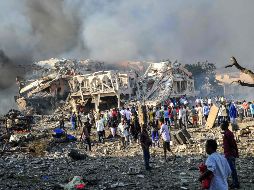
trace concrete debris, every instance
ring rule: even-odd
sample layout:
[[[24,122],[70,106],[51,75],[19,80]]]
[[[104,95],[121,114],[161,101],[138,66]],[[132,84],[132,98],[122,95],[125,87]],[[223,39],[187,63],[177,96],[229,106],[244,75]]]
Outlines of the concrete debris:
[[[76,111],[80,109],[86,110],[93,108],[96,110],[102,110],[114,107],[120,107],[121,105],[135,101],[146,101],[152,104],[158,104],[168,99],[168,97],[178,97],[182,95],[195,96],[194,85],[194,81],[190,73],[179,63],[171,63],[170,61],[155,63],[151,63],[145,73],[140,73],[132,70],[126,71],[110,70],[106,71],[103,63],[90,60],[81,61],[61,59],[49,59],[51,60],[41,61],[35,64],[34,73],[25,79],[17,78],[17,83],[19,86],[19,95],[15,98],[20,110],[32,113],[43,114],[48,114],[54,112],[58,107],[71,111]]]
[[[172,64],[169,60],[165,62],[153,63],[152,62],[144,74],[139,81],[138,85],[138,89],[140,94],[144,100],[154,102],[154,104],[158,104],[162,101],[168,100],[168,97],[179,97],[183,95],[186,95],[190,97],[195,95],[194,84],[194,79],[192,79],[192,74],[185,69],[181,64],[176,62]]]

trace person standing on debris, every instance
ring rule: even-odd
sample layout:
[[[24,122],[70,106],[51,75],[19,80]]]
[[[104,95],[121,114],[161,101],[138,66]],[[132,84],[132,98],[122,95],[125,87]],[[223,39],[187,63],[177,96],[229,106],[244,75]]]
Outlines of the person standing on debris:
[[[192,123],[194,127],[197,127],[197,112],[194,106],[192,106],[191,113],[190,111],[192,119]]]
[[[88,118],[85,118],[84,123],[84,124],[81,135],[80,140],[81,141],[82,141],[89,146],[88,147],[89,151],[91,151],[91,143],[90,136],[88,128],[90,125]],[[87,145],[86,147],[86,152],[87,150]]]
[[[186,127],[187,120],[186,117],[186,109],[184,109],[184,106],[181,106],[179,110],[179,115],[178,116],[179,122],[179,126],[181,130],[182,128],[183,125],[185,129]]]
[[[132,113],[131,112],[128,107],[125,112],[125,116],[127,125],[130,127],[130,122]]]
[[[169,117],[169,112],[166,106],[164,108],[164,119],[166,124],[169,125],[170,124]]]
[[[213,176],[211,180],[210,186],[209,190],[228,190],[228,186],[227,179],[231,172],[231,171],[230,167],[226,159],[216,151],[217,149],[217,143],[215,140],[211,139],[208,139],[206,143],[206,151],[209,156],[208,157],[205,163],[205,164],[207,168],[206,172],[203,173],[199,178],[199,180],[200,182],[210,177],[211,176]]]
[[[232,125],[236,125],[236,123],[237,111],[235,106],[233,102],[231,102],[229,108],[229,113],[230,121]]]
[[[103,116],[100,116],[100,119],[96,122],[96,126],[98,138],[98,140],[100,143],[103,142],[104,128],[104,123]]]
[[[94,124],[94,117],[92,111],[90,111],[87,116],[88,116],[89,122],[91,126],[91,128]]]
[[[64,121],[64,114],[62,112],[59,123],[61,129],[64,129],[65,124]]]
[[[150,156],[149,147],[151,146],[152,142],[150,138],[146,129],[146,127],[144,124],[141,130],[140,141],[143,152],[143,156],[145,165],[145,169],[147,170],[151,170],[151,167],[149,165]]]
[[[177,114],[177,110],[176,107],[173,107],[172,110],[173,124],[175,129],[176,128],[177,130],[178,126]]]
[[[231,186],[234,188],[239,188],[239,183],[236,168],[236,164],[235,162],[236,158],[239,158],[238,148],[237,145],[233,132],[232,132],[228,129],[229,123],[226,121],[224,121],[221,126],[221,129],[224,131],[223,142],[224,153],[225,157],[227,160],[232,172],[232,179],[233,183]]]
[[[111,125],[110,125],[112,137],[115,138],[116,134],[117,125],[118,125],[117,113],[115,109],[114,108],[112,112],[111,116],[112,115],[110,124],[111,122]]]
[[[122,118],[122,120],[120,124],[118,125],[118,129],[120,133],[121,138],[122,146],[125,148],[129,139],[128,125],[126,123],[125,119]]]
[[[155,119],[156,125],[159,125],[160,115],[160,111],[158,107],[156,107],[155,115]]]
[[[185,105],[183,106],[182,107],[182,123],[185,129],[188,127],[187,113],[187,110]]]
[[[77,115],[77,128],[81,128],[82,126],[81,116],[81,112],[79,111]]]
[[[73,114],[72,113],[70,121],[72,125],[72,130],[75,130],[76,129],[76,125],[77,119],[76,114],[74,111]]]
[[[162,118],[160,121],[161,130],[160,128],[160,135],[162,136],[163,142],[164,157],[165,161],[167,160],[166,157],[167,151],[171,152],[174,157],[175,157],[174,153],[171,151],[170,146],[170,133],[169,128],[166,124]]]
[[[209,106],[205,103],[203,107],[203,115],[206,122],[207,122],[208,116],[210,111]]]
[[[252,118],[254,118],[254,100],[250,105],[250,110]]]
[[[151,124],[151,129],[152,143],[154,147],[157,146],[159,147],[159,135],[158,128],[158,124],[155,124],[157,123],[153,121]]]
[[[248,112],[249,106],[248,102],[244,100],[243,102],[244,116],[244,117],[248,117]]]
[[[203,124],[203,110],[201,104],[199,104],[197,109],[198,115],[198,124],[202,126]]]
[[[120,109],[121,118],[124,118],[125,120],[125,108],[123,106],[121,110]]]
[[[149,107],[148,118],[150,127],[151,125],[152,127],[152,125],[154,121],[155,114],[152,107],[150,109]]]

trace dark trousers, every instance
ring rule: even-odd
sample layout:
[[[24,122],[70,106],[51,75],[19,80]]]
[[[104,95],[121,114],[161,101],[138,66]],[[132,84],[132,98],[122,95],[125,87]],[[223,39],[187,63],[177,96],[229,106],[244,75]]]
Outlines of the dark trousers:
[[[150,168],[149,164],[150,156],[149,147],[147,148],[142,148],[143,152],[143,156],[144,160],[145,168],[148,169]]]
[[[86,146],[87,144],[86,148],[85,148],[87,152],[87,145],[89,150],[90,152],[91,150],[91,142],[90,138],[86,138],[85,140]]]
[[[103,131],[97,131],[98,137],[98,141],[101,142],[103,141]]]
[[[170,123],[169,118],[165,118],[164,120],[167,125],[171,124]]]
[[[235,161],[235,157],[228,157],[227,160],[231,169],[232,173],[231,176],[232,174],[232,179],[234,187],[238,187],[239,185],[238,177],[237,174]]]

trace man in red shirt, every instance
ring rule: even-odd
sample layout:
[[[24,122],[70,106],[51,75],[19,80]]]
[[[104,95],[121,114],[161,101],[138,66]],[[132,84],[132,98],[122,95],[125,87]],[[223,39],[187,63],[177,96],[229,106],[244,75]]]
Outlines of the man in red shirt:
[[[233,182],[232,187],[235,188],[239,188],[239,183],[237,174],[235,161],[239,156],[238,150],[236,142],[234,138],[234,134],[228,129],[229,124],[228,121],[224,121],[221,126],[221,128],[224,132],[223,141],[224,155],[228,162],[232,172],[232,180]]]

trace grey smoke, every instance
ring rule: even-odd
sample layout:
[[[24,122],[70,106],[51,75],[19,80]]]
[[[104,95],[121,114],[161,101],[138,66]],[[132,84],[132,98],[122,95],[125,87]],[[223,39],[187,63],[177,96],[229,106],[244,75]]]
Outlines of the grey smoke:
[[[205,60],[216,63],[219,69],[228,63],[230,56],[234,55],[242,65],[253,68],[254,25],[252,21],[254,1],[250,0],[241,1],[237,0],[188,0],[167,1],[162,0],[49,0],[1,0],[0,4],[1,8],[0,17],[1,22],[0,29],[0,49],[16,64],[27,62],[55,57],[78,58],[91,58],[114,63],[127,60],[146,60],[177,59],[185,64]],[[8,78],[1,79],[1,84],[8,83]],[[0,95],[4,95],[1,90]]]

